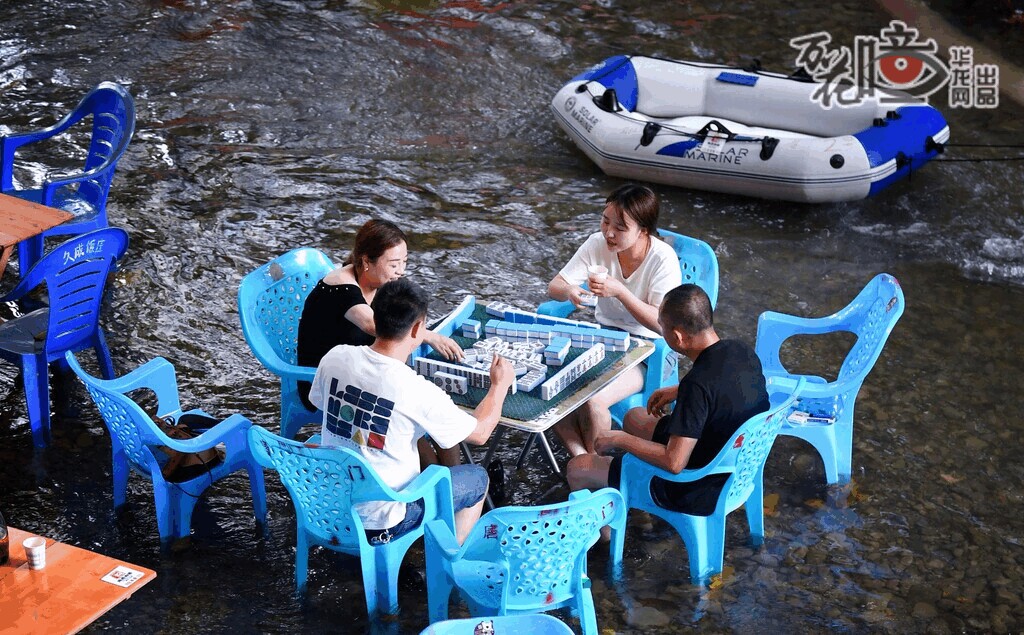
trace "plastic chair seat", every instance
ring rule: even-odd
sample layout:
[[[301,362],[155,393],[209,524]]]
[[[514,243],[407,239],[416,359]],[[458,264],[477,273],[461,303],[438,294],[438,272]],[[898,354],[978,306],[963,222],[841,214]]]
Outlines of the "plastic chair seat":
[[[0,324],[0,349],[18,355],[33,355],[45,351],[45,336],[48,325],[50,312],[49,308],[42,308]]]
[[[92,223],[100,216],[101,210],[94,204],[70,188],[62,188],[57,190],[52,199],[49,206],[63,210],[72,214],[75,217],[61,224],[61,228],[65,230],[77,223]],[[25,189],[7,192],[24,200],[44,205],[44,189]]]

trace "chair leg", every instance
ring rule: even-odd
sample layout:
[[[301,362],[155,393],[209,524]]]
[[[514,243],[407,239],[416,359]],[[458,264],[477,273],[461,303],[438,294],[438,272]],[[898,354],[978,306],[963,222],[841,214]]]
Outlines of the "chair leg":
[[[597,635],[599,632],[596,617],[596,612],[593,597],[588,580],[587,586],[578,593],[576,599],[577,605],[577,609],[580,621],[582,633],[585,635]]]
[[[850,481],[852,472],[852,441],[853,433],[852,412],[843,414],[850,420],[839,420],[834,425],[835,429],[836,465],[835,480],[829,480],[830,484],[845,484]]]
[[[101,329],[97,329],[95,340],[94,348],[101,373],[104,379],[110,380],[115,378],[114,370],[111,356],[105,338],[103,331]]]
[[[127,484],[130,476],[130,466],[126,455],[123,450],[116,446],[116,442],[114,442],[115,446],[112,453],[113,489],[113,497],[115,512],[125,505],[126,501]]]
[[[296,591],[300,594],[303,593],[306,587],[307,580],[309,547],[305,531],[300,520],[297,527],[297,538],[295,568]]]
[[[175,536],[175,512],[177,493],[170,484],[153,481],[154,488],[155,510],[157,515],[158,531],[161,542],[165,544],[172,542]]]
[[[764,538],[764,507],[763,484],[762,475],[755,476],[754,489],[744,504],[752,545],[757,546],[763,544]]]
[[[50,412],[48,367],[44,357],[27,355],[22,357],[22,370],[27,408],[34,445],[38,448],[46,447],[50,440]]]
[[[617,523],[614,522],[609,525],[611,529],[611,537],[609,563],[612,570],[612,577],[616,580],[620,579],[622,574],[622,563],[624,551],[624,545],[628,512],[628,508],[623,512],[621,521]]]
[[[428,618],[430,623],[446,620],[448,616],[448,606],[453,585],[440,564],[433,566],[428,562],[427,570]],[[427,553],[428,561],[432,559],[428,548]],[[439,556],[433,556],[439,560]]]
[[[378,577],[376,552],[370,557],[364,557],[365,551],[360,557],[360,564],[364,588],[364,592],[368,615],[372,621],[378,613],[379,608],[378,601],[378,584],[382,581]],[[383,582],[388,581],[385,576]]]
[[[267,508],[264,475],[262,468],[253,459],[246,468],[250,482],[250,487],[253,503],[255,519],[260,527],[265,527],[266,521]]]
[[[398,580],[399,570],[406,550],[399,548],[376,548],[374,556],[375,562],[375,567],[377,603],[377,609],[390,614],[398,613]]]
[[[182,489],[175,487],[177,496],[175,507],[175,538],[178,539],[184,538],[189,536],[191,531],[191,520],[194,509],[199,500],[197,496],[192,496]]]

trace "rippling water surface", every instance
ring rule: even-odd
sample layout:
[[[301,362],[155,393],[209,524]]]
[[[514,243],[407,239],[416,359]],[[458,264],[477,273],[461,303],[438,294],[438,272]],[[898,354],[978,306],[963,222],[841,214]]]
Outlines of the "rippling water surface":
[[[131,248],[114,281],[104,322],[119,373],[158,355],[173,361],[185,400],[219,414],[241,411],[263,426],[276,427],[278,388],[249,352],[238,325],[235,296],[241,276],[281,252],[307,244],[342,259],[357,228],[371,216],[393,219],[411,235],[411,276],[433,293],[432,314],[441,315],[467,293],[529,307],[543,299],[546,283],[598,222],[602,199],[615,185],[577,151],[547,113],[547,101],[565,80],[609,55],[627,51],[740,65],[757,56],[766,68],[782,70],[794,65],[788,38],[823,29],[848,46],[858,34],[877,34],[890,18],[869,3],[755,2],[449,2],[8,0],[0,34],[0,132],[48,126],[100,80],[128,85],[138,104],[137,132],[113,182],[109,217],[131,233]],[[1022,517],[1020,316],[1024,310],[1024,223],[1020,163],[935,163],[873,200],[811,207],[660,187],[664,226],[711,242],[723,268],[717,324],[722,335],[753,341],[758,313],[767,309],[821,316],[842,307],[876,272],[894,273],[906,291],[907,309],[858,400],[853,487],[829,491],[814,451],[792,438],[779,439],[765,471],[770,515],[764,547],[748,548],[742,514],[730,519],[723,584],[707,590],[689,585],[680,540],[666,525],[636,515],[629,526],[625,580],[614,586],[604,577],[606,550],[598,546],[590,555],[599,625],[619,632],[705,630],[716,632],[1016,631],[1024,627]],[[118,518],[112,513],[109,438],[87,394],[71,379],[55,379],[54,444],[33,455],[21,383],[12,365],[0,369],[0,507],[11,524],[155,568],[160,577],[91,627],[142,632],[360,631],[368,628],[358,568],[353,559],[322,552],[313,555],[306,597],[293,597],[294,517],[286,491],[269,475],[270,529],[264,538],[254,531],[244,477],[215,487],[196,512],[191,547],[165,555],[159,552],[150,485],[138,477],[130,483],[130,510]],[[996,112],[945,110],[955,140],[992,143],[1024,140],[1022,109],[1006,101]],[[536,458],[516,477],[515,503],[562,500],[567,490]],[[819,345],[799,341],[790,353],[809,371],[836,365],[846,340]],[[397,629],[414,634],[427,625],[424,591],[403,591]],[[35,159],[20,177],[29,181],[77,156],[69,143]]]

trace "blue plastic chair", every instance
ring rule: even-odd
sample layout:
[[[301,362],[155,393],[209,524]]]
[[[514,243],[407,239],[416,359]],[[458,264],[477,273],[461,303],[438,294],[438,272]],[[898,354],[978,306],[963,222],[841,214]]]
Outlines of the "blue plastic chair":
[[[455,527],[450,470],[433,464],[399,492],[386,485],[359,453],[340,447],[312,447],[276,435],[255,425],[249,433],[251,445],[257,460],[263,465],[277,471],[294,504],[297,524],[297,540],[295,574],[297,590],[301,593],[306,585],[309,549],[316,545],[359,557],[368,612],[371,618],[380,612],[395,613],[398,609],[397,587],[399,567],[411,544],[423,534],[424,524],[431,520],[451,529]],[[415,502],[424,499],[424,516],[420,526],[404,535],[378,546],[371,546],[366,537],[361,519],[353,507],[356,503],[375,501]],[[307,443],[319,443],[319,436],[314,436]]]
[[[127,147],[134,131],[136,115],[134,101],[125,88],[113,82],[102,82],[86,95],[74,110],[53,126],[40,131],[0,136],[0,191],[23,199],[64,210],[73,214],[74,218],[31,239],[19,243],[19,265],[22,276],[42,257],[45,237],[60,235],[76,235],[108,226],[106,208],[107,198],[117,163]],[[91,115],[92,135],[83,168],[70,174],[47,177],[39,189],[18,189],[14,187],[13,174],[17,149],[24,146],[61,135]]]
[[[99,320],[103,295],[107,278],[115,263],[125,252],[128,242],[128,235],[119,228],[108,228],[81,235],[60,245],[24,274],[18,285],[0,300],[4,302],[19,301],[44,283],[47,291],[49,305],[0,324],[0,358],[19,364],[23,375],[28,414],[35,446],[43,447],[50,441],[49,364],[56,361],[63,366],[65,352],[93,348],[97,355],[101,371],[107,379],[114,376],[112,361]]]
[[[504,507],[491,510],[478,521],[461,548],[449,526],[436,521],[427,523],[425,537],[429,615],[431,623],[447,619],[451,590],[458,587],[473,616],[514,615],[542,612],[568,606],[578,615],[585,634],[598,634],[596,616],[587,569],[587,552],[598,540],[602,526],[620,527],[626,517],[622,495],[612,487],[593,492],[585,490],[572,493],[566,502],[534,507]]]
[[[789,393],[765,412],[752,417],[738,429],[716,457],[705,467],[698,469],[684,469],[678,475],[655,467],[630,454],[624,456],[619,487],[629,509],[640,509],[668,521],[680,535],[687,549],[691,581],[695,584],[703,584],[713,575],[721,572],[723,567],[726,519],[728,514],[744,505],[753,545],[761,545],[764,535],[763,510],[763,471],[766,460],[779,430],[792,404],[803,387],[805,380],[772,379],[768,391],[777,395],[782,391]],[[693,482],[713,474],[729,474],[722,489],[714,512],[708,516],[696,516],[663,508],[654,501],[651,492],[651,479],[655,477],[674,482]],[[613,560],[621,561],[625,536],[625,517],[619,529],[612,537]]]
[[[494,616],[490,617],[447,620],[433,624],[421,631],[420,635],[474,635],[478,626],[489,622],[493,633],[497,635],[572,635],[573,631],[565,624],[556,618],[546,614],[528,614],[515,616]]]
[[[792,408],[817,416],[834,419],[834,423],[822,425],[803,425],[786,422],[779,434],[798,437],[810,443],[822,458],[827,481],[829,485],[849,482],[851,475],[854,407],[859,390],[882,351],[886,341],[905,308],[904,296],[896,277],[883,273],[874,277],[849,305],[828,317],[818,318],[804,318],[766,311],[759,317],[756,350],[767,377],[806,377],[807,385],[799,402]],[[780,361],[780,348],[786,340],[795,335],[816,335],[840,331],[852,332],[858,338],[841,365],[837,378],[830,382],[821,377],[790,374]]]
[[[252,425],[249,420],[238,414],[232,414],[195,438],[187,440],[172,439],[162,432],[150,416],[128,394],[141,389],[152,390],[157,399],[156,416],[176,422],[184,414],[208,415],[200,410],[182,410],[173,366],[167,360],[157,357],[118,379],[106,380],[95,378],[84,371],[73,354],[69,351],[65,356],[71,368],[83,382],[99,410],[111,435],[113,462],[113,497],[115,510],[125,505],[128,479],[132,470],[152,480],[160,539],[165,545],[190,534],[192,512],[200,496],[214,482],[239,470],[245,470],[249,477],[255,517],[260,526],[266,523],[266,499],[262,469],[249,451],[246,433]],[[158,447],[163,446],[183,452],[197,452],[212,448],[223,443],[225,455],[222,462],[199,476],[180,482],[168,482],[160,471],[167,457]]]
[[[713,310],[717,304],[719,281],[719,265],[714,251],[706,242],[663,229],[659,229],[660,235],[676,252],[679,258],[683,283],[697,284],[708,294]],[[655,350],[647,360],[647,368],[643,390],[615,404],[610,410],[614,421],[621,425],[626,412],[635,407],[645,407],[651,395],[656,390],[663,387],[678,384],[678,358],[661,337],[654,340]],[[538,306],[537,313],[559,317],[568,317],[576,308],[568,301],[547,301]]]
[[[306,298],[321,279],[335,267],[325,254],[313,248],[301,248],[289,252],[256,269],[243,278],[238,293],[238,306],[243,334],[253,353],[263,366],[280,378],[281,392],[281,435],[292,439],[302,426],[322,423],[322,412],[308,410],[300,399],[297,383],[301,381],[312,382],[316,368],[297,366],[297,343],[299,322]]]

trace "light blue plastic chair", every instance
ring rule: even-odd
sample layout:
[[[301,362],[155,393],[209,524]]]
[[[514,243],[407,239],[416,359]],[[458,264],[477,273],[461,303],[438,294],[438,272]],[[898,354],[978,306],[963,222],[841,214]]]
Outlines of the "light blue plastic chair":
[[[678,475],[655,467],[630,454],[624,455],[620,480],[620,489],[629,508],[642,510],[666,520],[681,536],[688,554],[691,582],[702,585],[712,576],[723,571],[726,515],[744,505],[753,545],[761,545],[764,535],[763,510],[763,470],[768,455],[784,419],[804,384],[804,380],[795,381],[773,379],[768,391],[777,395],[782,391],[789,393],[764,413],[756,415],[743,424],[708,465],[698,469],[684,469]],[[708,516],[696,516],[663,508],[654,501],[651,492],[651,480],[655,477],[674,482],[693,482],[713,474],[729,474],[722,489],[714,512]],[[618,532],[613,532],[612,543],[613,560],[621,561],[625,536],[625,517]]]
[[[490,623],[494,635],[572,635],[573,631],[565,624],[553,616],[542,614],[529,614],[514,616],[499,616],[451,620],[447,620],[433,624],[421,631],[420,635],[474,635],[478,625]]]
[[[611,487],[592,493],[586,490],[572,493],[566,502],[534,507],[504,507],[491,510],[478,521],[460,549],[452,529],[440,521],[427,523],[425,538],[429,615],[431,623],[447,619],[451,591],[458,587],[473,616],[512,615],[542,612],[568,606],[579,617],[584,634],[598,634],[596,616],[587,569],[587,552],[598,540],[602,526],[621,527],[625,517],[625,507],[621,494]]]
[[[422,535],[424,525],[431,520],[451,529],[455,527],[450,469],[435,465],[430,466],[401,491],[396,491],[384,483],[370,465],[355,451],[338,447],[312,447],[276,435],[255,425],[249,433],[254,454],[261,464],[277,471],[294,504],[297,524],[297,540],[295,573],[297,590],[301,593],[306,585],[309,549],[316,545],[359,557],[368,612],[371,618],[380,612],[395,613],[398,609],[397,590],[399,567],[411,544]],[[424,499],[424,517],[419,527],[382,545],[371,546],[366,537],[361,519],[354,509],[354,504],[370,501],[393,501],[410,503]],[[313,436],[307,443],[319,443],[319,436]]]
[[[849,482],[851,475],[854,407],[859,390],[879,356],[893,328],[905,310],[904,296],[896,277],[883,273],[874,277],[849,305],[826,318],[804,318],[766,311],[759,317],[756,350],[767,377],[806,377],[807,385],[794,409],[827,418],[834,418],[834,423],[822,425],[785,423],[780,434],[798,437],[810,443],[822,458],[827,482],[831,485]],[[780,349],[787,339],[796,335],[817,335],[838,331],[852,332],[858,338],[841,365],[837,378],[830,382],[821,377],[790,374],[780,361]]]
[[[23,375],[28,414],[35,446],[43,448],[50,440],[49,363],[56,362],[63,367],[65,352],[92,348],[96,352],[102,374],[109,379],[114,376],[112,361],[99,320],[106,281],[117,260],[123,256],[128,243],[128,235],[119,228],[107,228],[81,235],[58,246],[24,274],[18,285],[8,294],[0,298],[0,302],[11,302],[23,299],[35,289],[45,284],[48,300],[47,306],[0,324],[0,358],[19,365]]]
[[[116,166],[132,138],[136,118],[134,101],[125,88],[113,82],[102,82],[86,95],[74,110],[54,125],[40,131],[0,136],[0,192],[73,213],[74,218],[19,244],[19,266],[22,276],[42,257],[45,237],[60,235],[76,235],[107,226],[106,202]],[[91,116],[91,139],[82,170],[68,174],[48,176],[38,189],[19,189],[14,186],[13,174],[17,151],[24,146],[63,135],[84,119]]]
[[[679,258],[683,283],[697,284],[708,294],[713,310],[717,304],[719,285],[719,265],[714,251],[706,242],[663,229],[659,229],[660,235],[676,252]],[[678,360],[676,355],[667,345],[662,337],[654,340],[655,350],[647,360],[647,368],[643,390],[615,404],[611,409],[612,419],[621,425],[626,412],[635,407],[644,407],[655,390],[667,386],[678,384]],[[557,317],[567,317],[576,309],[570,302],[548,301],[540,304],[536,312]]]
[[[321,279],[335,267],[324,253],[312,248],[301,248],[289,252],[256,269],[243,278],[238,293],[238,306],[243,334],[253,353],[266,369],[280,378],[281,394],[281,435],[292,439],[302,426],[322,423],[322,412],[308,410],[300,399],[297,383],[301,381],[312,382],[316,368],[297,366],[298,326],[306,298]]]
[[[144,388],[153,391],[157,399],[156,416],[176,422],[185,414],[208,415],[200,410],[182,410],[173,366],[166,360],[159,357],[149,361],[122,377],[110,380],[98,379],[85,372],[72,353],[68,352],[65,357],[71,368],[84,383],[101,414],[110,433],[113,458],[113,497],[115,510],[125,505],[128,479],[132,470],[152,480],[159,535],[163,544],[189,536],[193,509],[205,490],[218,480],[239,470],[245,470],[249,477],[255,517],[260,526],[266,523],[266,500],[263,472],[249,450],[246,432],[253,424],[240,414],[232,414],[195,438],[187,440],[172,439],[162,432],[150,416],[128,394]],[[162,446],[183,452],[197,452],[212,448],[222,443],[225,455],[223,461],[205,473],[186,481],[169,483],[164,477],[160,469],[168,456],[158,448]]]

